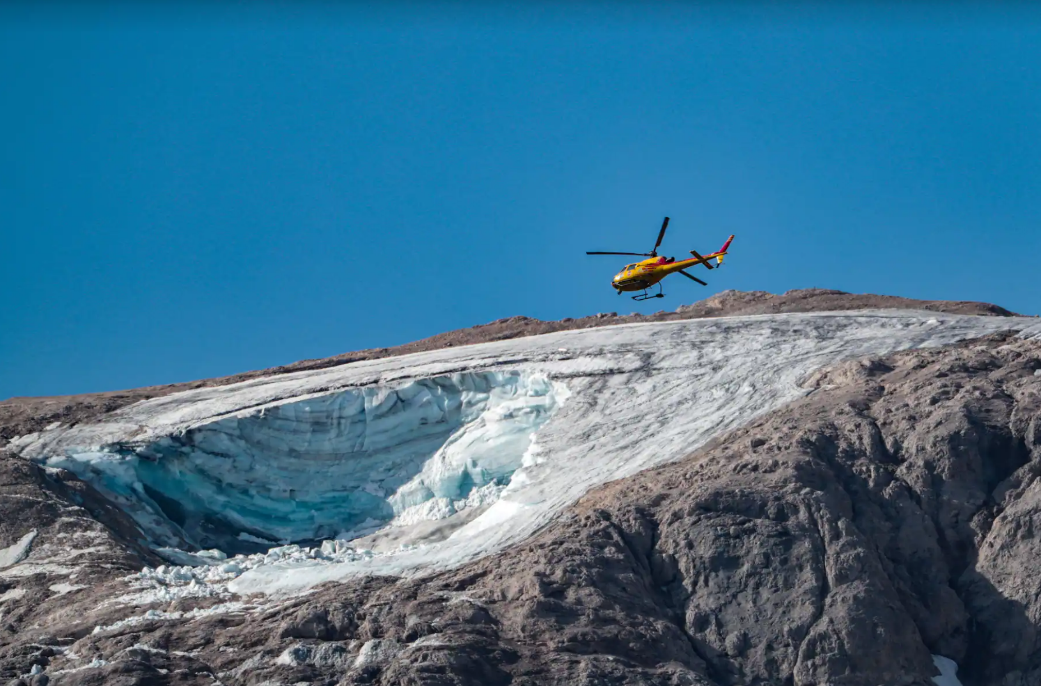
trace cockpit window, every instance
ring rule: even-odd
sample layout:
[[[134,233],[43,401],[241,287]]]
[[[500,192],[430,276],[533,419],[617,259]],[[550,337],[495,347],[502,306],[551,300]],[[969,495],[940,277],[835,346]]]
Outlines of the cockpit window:
[[[634,268],[635,266],[635,264],[629,264],[631,265],[626,265],[624,269],[626,271],[628,271]]]

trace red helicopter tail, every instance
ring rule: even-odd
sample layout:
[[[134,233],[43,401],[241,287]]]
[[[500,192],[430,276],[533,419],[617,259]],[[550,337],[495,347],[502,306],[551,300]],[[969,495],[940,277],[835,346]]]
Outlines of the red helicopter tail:
[[[723,258],[727,253],[729,247],[734,238],[734,235],[730,235],[719,251],[715,255],[717,262],[717,266],[723,264]]]

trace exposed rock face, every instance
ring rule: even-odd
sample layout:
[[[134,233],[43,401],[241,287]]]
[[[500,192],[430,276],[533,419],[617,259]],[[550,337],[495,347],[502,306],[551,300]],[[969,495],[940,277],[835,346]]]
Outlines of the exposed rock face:
[[[144,566],[158,564],[162,561],[138,542],[140,535],[130,518],[69,472],[57,470],[49,472],[27,461],[0,456],[0,649],[0,683],[48,665],[59,635],[66,645],[91,629],[82,627],[85,617],[105,617],[108,611],[123,615],[126,609],[101,607],[106,600],[126,590],[119,578]],[[42,684],[50,677],[43,675],[25,683]]]
[[[256,599],[256,610],[205,614],[219,599],[160,607],[132,623],[116,624],[128,611],[104,605],[128,569],[146,562],[116,514],[97,529],[125,551],[92,571],[87,589],[44,597],[42,587],[19,597],[0,573],[0,681],[60,684],[203,683],[434,684],[611,684],[932,686],[932,652],[957,660],[964,686],[1028,686],[1041,683],[1041,543],[1041,344],[1001,335],[953,347],[916,351],[835,366],[806,380],[812,394],[712,443],[682,462],[638,474],[589,493],[554,524],[521,545],[446,573],[419,579],[370,578],[321,587],[312,594],[287,600]],[[0,497],[0,546],[16,546],[25,528],[3,526],[11,518],[32,518],[34,528],[62,526],[61,511],[75,511],[78,484],[7,459],[0,482],[30,505]]]
[[[1009,316],[1014,314],[998,306],[980,302],[930,301],[866,294],[852,294],[826,289],[802,289],[776,295],[761,291],[725,291],[699,302],[679,307],[675,312],[662,311],[649,315],[636,314],[619,317],[615,312],[558,321],[543,321],[523,316],[510,317],[486,324],[436,335],[429,338],[395,347],[364,350],[321,359],[306,360],[269,369],[242,373],[225,377],[119,391],[68,396],[28,398],[14,398],[0,402],[0,449],[13,437],[39,431],[53,422],[72,424],[88,421],[138,401],[195,388],[224,385],[264,376],[331,367],[358,361],[568,330],[589,328],[635,322],[664,321],[713,317],[778,313],[873,309],[921,309],[955,314]]]

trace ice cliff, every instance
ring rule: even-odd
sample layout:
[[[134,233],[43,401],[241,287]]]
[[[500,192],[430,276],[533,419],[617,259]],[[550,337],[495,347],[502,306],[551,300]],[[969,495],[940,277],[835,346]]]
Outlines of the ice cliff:
[[[88,451],[73,449],[44,461],[48,466],[66,468],[91,481],[130,512],[157,544],[238,552],[292,542],[356,538],[379,527],[446,518],[469,507],[477,507],[507,485],[529,449],[534,432],[549,419],[566,390],[543,376],[517,373],[477,372],[445,375],[394,384],[346,390],[273,405],[207,422],[135,447],[119,445]]]

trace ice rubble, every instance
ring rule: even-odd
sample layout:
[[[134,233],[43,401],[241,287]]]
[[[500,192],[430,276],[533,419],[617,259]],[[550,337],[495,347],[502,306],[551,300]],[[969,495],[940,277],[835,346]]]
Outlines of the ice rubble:
[[[68,467],[118,496],[155,538],[172,545],[220,543],[227,552],[252,542],[257,552],[226,559],[223,553],[165,552],[180,565],[142,571],[130,603],[192,595],[300,591],[323,581],[364,573],[420,573],[454,566],[524,538],[594,486],[685,456],[712,437],[808,392],[798,383],[816,368],[841,360],[948,343],[1011,328],[1032,336],[1041,333],[1036,319],[962,316],[908,311],[863,312],[773,315],[603,327],[401,356],[184,392],[125,407],[100,424],[57,428],[13,442],[23,455],[49,465]],[[271,547],[260,543],[328,537],[350,538],[371,530],[373,534],[355,540]]]

